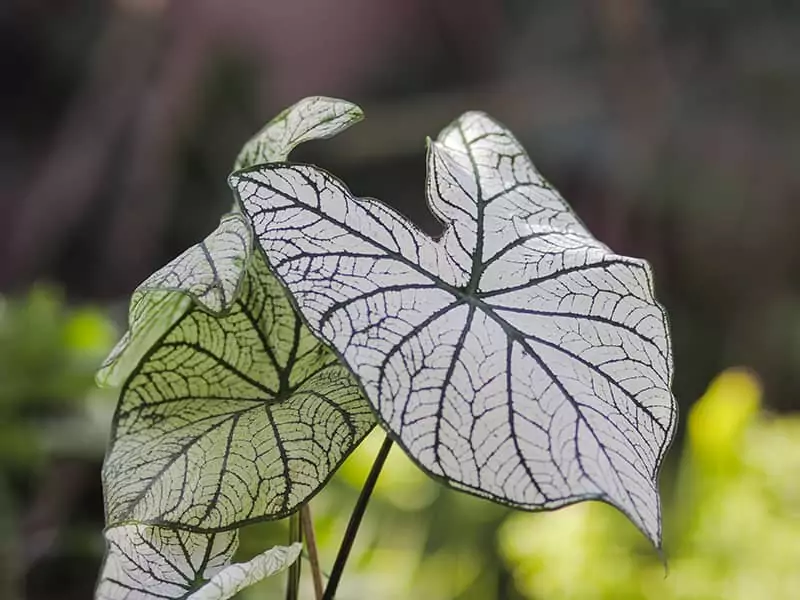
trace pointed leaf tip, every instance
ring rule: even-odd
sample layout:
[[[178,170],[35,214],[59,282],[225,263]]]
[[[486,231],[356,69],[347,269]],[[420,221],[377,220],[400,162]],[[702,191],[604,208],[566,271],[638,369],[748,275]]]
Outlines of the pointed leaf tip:
[[[252,167],[261,164],[285,160],[293,148],[308,140],[329,138],[345,130],[363,118],[363,113],[359,106],[344,100],[317,96],[304,99],[284,111],[271,121],[244,146],[234,164],[234,171]]]

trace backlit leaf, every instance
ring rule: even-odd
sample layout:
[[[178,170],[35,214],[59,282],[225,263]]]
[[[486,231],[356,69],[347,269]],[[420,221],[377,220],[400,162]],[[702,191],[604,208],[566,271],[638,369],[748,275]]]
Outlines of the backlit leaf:
[[[130,308],[129,329],[105,361],[97,375],[97,381],[103,385],[119,386],[149,348],[195,303],[212,313],[219,314],[228,310],[235,297],[246,262],[251,252],[251,233],[241,214],[234,213],[223,217],[218,228],[202,242],[193,246],[142,283],[133,294]]]
[[[431,208],[447,225],[441,241],[429,238],[378,201],[354,198],[341,182],[320,169],[302,165],[265,165],[232,175],[231,183],[275,272],[287,286],[312,330],[332,344],[357,376],[385,426],[424,470],[460,489],[526,509],[550,509],[586,499],[600,499],[619,507],[658,545],[661,535],[657,473],[674,432],[677,411],[671,393],[672,361],[666,316],[655,300],[649,265],[642,260],[616,255],[590,235],[556,191],[537,172],[517,140],[508,131],[482,113],[467,113],[444,131],[429,148],[427,194]]]
[[[238,591],[267,577],[281,572],[299,557],[301,545],[297,544],[287,547],[275,547],[245,563],[229,564],[238,545],[238,533],[234,531],[211,534],[203,534],[171,530],[139,524],[128,524],[106,530],[108,551],[96,593],[96,600],[149,600],[164,599],[187,600],[224,600],[233,597]]]
[[[310,97],[302,100],[281,113],[271,121],[244,146],[235,163],[234,170],[246,168],[260,164],[285,160],[293,148],[308,140],[329,138],[346,129],[363,118],[363,113],[358,106],[342,100],[324,97]]]
[[[97,382],[104,386],[120,386],[145,353],[188,309],[194,301],[216,315],[228,310],[235,297],[244,267],[251,254],[250,232],[239,215],[235,213],[223,217],[218,228],[202,242],[192,247],[150,277],[136,289],[131,299],[128,330],[103,364],[97,375]],[[328,138],[346,129],[363,117],[360,108],[343,100],[321,97],[310,97],[300,101],[277,116],[244,146],[235,163],[235,169],[286,159],[297,145],[313,139]]]
[[[227,314],[219,316],[196,306],[184,314],[142,360],[124,386],[117,411],[113,439],[103,470],[108,525],[131,520],[154,524],[179,525],[205,530],[223,530],[256,520],[286,516],[317,491],[375,423],[371,410],[348,370],[300,321],[278,281],[272,276],[259,252],[251,261],[240,292]]]

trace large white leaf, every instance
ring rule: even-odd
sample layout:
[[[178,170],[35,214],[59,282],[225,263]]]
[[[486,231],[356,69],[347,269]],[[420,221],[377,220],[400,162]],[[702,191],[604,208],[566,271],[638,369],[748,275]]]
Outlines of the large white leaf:
[[[113,441],[103,468],[108,525],[129,521],[176,525],[205,530],[226,529],[260,519],[286,516],[316,492],[374,424],[373,413],[348,369],[301,323],[278,280],[271,275],[260,251],[253,256],[236,299],[226,315],[214,315],[197,305],[185,313],[145,356],[124,385],[114,421]]]
[[[536,171],[520,144],[508,131],[482,113],[467,113],[444,131],[429,149],[427,195],[432,210],[448,225],[441,240],[429,238],[377,200],[354,199],[342,183],[322,170],[303,165],[267,165],[232,175],[231,181],[275,272],[287,286],[312,330],[331,343],[358,377],[385,426],[424,470],[460,489],[527,509],[553,508],[584,499],[602,499],[622,509],[656,544],[660,544],[660,506],[657,488],[658,469],[674,433],[676,410],[671,391],[672,358],[665,314],[654,299],[650,268],[644,261],[616,255],[590,235],[556,191]]]
[[[238,545],[238,532],[231,531],[214,534],[202,534],[172,530],[138,524],[128,524],[106,530],[108,551],[95,595],[96,600],[224,600],[233,597],[238,591],[267,577],[281,572],[300,556],[301,543],[287,547],[275,547],[245,563],[229,564]]]
[[[135,291],[131,300],[129,314],[129,329],[104,362],[97,375],[97,382],[104,386],[120,386],[149,348],[196,302],[214,315],[226,312],[234,301],[245,265],[251,254],[251,238],[249,230],[239,214],[231,214],[223,217],[218,228],[202,242],[192,247],[144,281]],[[235,163],[235,169],[286,159],[295,146],[310,140],[328,138],[348,128],[363,117],[360,107],[342,100],[323,97],[311,97],[302,100],[285,110],[272,120],[244,146]]]

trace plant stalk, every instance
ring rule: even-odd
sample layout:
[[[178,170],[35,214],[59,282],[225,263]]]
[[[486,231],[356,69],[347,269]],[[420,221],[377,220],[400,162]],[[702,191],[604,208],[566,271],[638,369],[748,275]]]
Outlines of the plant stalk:
[[[322,600],[334,600],[336,592],[358,530],[376,483],[393,443],[391,439],[387,434],[378,453],[352,513],[347,527]]]
[[[300,512],[301,525],[305,539],[305,544],[307,549],[312,575],[316,600],[322,600],[323,592],[324,591],[317,546],[313,524],[313,520],[310,508],[310,504],[307,503],[301,507]]]
[[[288,574],[288,580],[286,592],[286,600],[298,600],[299,596],[300,579],[302,560],[297,560],[289,567]],[[296,512],[290,516],[289,525],[289,545],[298,542],[302,542],[303,536],[301,517],[300,519],[300,513]]]

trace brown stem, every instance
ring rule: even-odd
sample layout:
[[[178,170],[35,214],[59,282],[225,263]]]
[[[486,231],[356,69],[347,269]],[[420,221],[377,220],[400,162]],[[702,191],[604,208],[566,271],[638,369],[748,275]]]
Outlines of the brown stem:
[[[323,583],[320,565],[311,512],[309,504],[304,504],[300,510],[300,517],[311,569],[315,593],[316,600],[321,600],[323,595]]]

